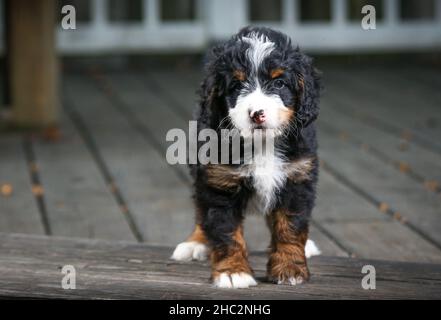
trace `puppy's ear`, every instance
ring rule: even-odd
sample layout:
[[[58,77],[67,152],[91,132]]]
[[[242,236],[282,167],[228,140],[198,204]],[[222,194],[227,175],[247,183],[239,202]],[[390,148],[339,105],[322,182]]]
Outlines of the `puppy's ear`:
[[[206,75],[201,85],[200,95],[201,97],[201,102],[205,108],[211,108],[217,99],[217,98],[222,96],[224,93],[224,85],[221,76],[220,72],[222,67],[222,62],[224,50],[224,45],[221,44],[211,49],[207,56],[207,61],[205,67],[205,71]]]
[[[306,127],[318,117],[319,111],[319,102],[322,86],[319,72],[314,68],[312,59],[297,50],[296,53],[294,62],[296,87],[296,116],[298,121],[302,127]]]

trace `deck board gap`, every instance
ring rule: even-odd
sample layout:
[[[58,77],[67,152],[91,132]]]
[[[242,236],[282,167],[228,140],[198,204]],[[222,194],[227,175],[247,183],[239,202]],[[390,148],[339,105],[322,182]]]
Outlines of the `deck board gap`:
[[[65,109],[70,120],[71,120],[93,158],[110,191],[113,196],[131,231],[138,242],[142,242],[144,238],[132,214],[128,204],[110,171],[90,131],[79,113],[74,108],[69,99],[67,94],[65,92],[64,97],[65,97],[64,102]]]
[[[44,194],[44,188],[42,184],[38,168],[38,162],[34,149],[32,138],[31,136],[24,136],[22,143],[25,156],[28,167],[29,176],[31,181],[32,188],[31,190],[36,201],[42,224],[43,224],[44,233],[47,235],[52,235],[52,232],[48,215]]]

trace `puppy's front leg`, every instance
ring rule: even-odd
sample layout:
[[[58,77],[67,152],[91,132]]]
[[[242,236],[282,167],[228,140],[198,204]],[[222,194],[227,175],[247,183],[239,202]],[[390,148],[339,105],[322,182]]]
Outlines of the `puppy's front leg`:
[[[272,236],[269,259],[267,267],[267,271],[269,280],[281,284],[286,284],[295,285],[309,279],[309,272],[306,261],[305,252],[305,246],[308,236],[308,229],[307,225],[296,223],[296,221],[299,217],[285,210],[276,210],[269,215],[268,220],[268,224],[271,230]]]
[[[211,255],[212,279],[215,286],[221,288],[246,288],[257,285],[252,275],[252,270],[249,265],[246,244],[243,235],[242,221],[238,220],[232,213],[226,210],[210,208],[208,211],[202,225],[211,246]]]

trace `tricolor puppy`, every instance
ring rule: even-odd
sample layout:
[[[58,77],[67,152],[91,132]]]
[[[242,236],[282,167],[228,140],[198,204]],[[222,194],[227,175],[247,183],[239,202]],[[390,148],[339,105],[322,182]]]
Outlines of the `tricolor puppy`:
[[[274,138],[274,151],[270,155],[260,154],[260,158],[250,163],[194,165],[190,168],[194,179],[194,198],[196,209],[196,225],[192,235],[175,249],[172,258],[176,260],[201,260],[210,255],[212,270],[212,280],[218,288],[245,288],[256,284],[247,257],[247,248],[244,240],[242,223],[248,211],[256,211],[264,216],[271,231],[271,236],[267,274],[269,280],[279,284],[296,285],[310,278],[306,258],[319,252],[312,241],[308,240],[308,226],[311,213],[314,205],[318,172],[317,148],[315,122],[319,111],[320,80],[311,59],[292,46],[289,38],[283,34],[267,28],[246,27],[226,42],[213,48],[208,57],[205,79],[200,90],[201,100],[196,112],[199,130],[210,128],[219,131],[223,128],[235,128],[243,139],[252,136],[258,131],[271,131]]]

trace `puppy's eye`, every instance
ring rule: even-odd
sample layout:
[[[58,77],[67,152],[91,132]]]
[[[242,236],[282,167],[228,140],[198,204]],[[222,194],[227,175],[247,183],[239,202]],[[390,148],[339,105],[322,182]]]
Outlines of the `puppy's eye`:
[[[273,83],[273,87],[277,89],[281,89],[285,87],[285,85],[286,85],[284,80],[280,79],[276,79]]]

